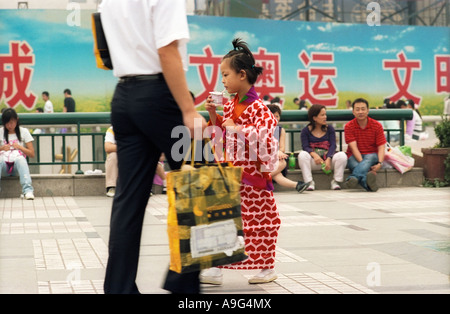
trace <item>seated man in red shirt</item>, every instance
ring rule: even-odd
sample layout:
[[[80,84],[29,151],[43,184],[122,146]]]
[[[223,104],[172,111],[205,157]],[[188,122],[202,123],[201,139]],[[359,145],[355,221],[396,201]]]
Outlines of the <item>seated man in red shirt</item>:
[[[356,188],[358,184],[368,191],[377,191],[378,187],[376,181],[376,172],[381,169],[382,163],[384,159],[386,141],[382,125],[377,121],[369,117],[369,106],[368,101],[362,98],[358,98],[353,102],[352,107],[355,118],[346,124],[344,130],[345,140],[348,145],[347,153],[348,159],[348,167],[352,172],[343,185],[347,188]]]

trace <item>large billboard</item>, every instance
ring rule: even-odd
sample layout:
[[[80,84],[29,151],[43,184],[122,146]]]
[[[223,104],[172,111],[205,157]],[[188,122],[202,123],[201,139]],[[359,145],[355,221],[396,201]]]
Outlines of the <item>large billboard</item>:
[[[292,100],[295,96],[304,99],[309,103],[320,103],[332,108],[345,108],[345,101],[361,97],[367,98],[372,106],[381,105],[384,98],[399,99],[413,99],[420,107],[422,114],[442,114],[443,100],[450,92],[450,27],[399,26],[288,21],[200,16],[188,16],[191,39],[188,45],[189,68],[187,75],[190,88],[196,96],[196,102],[200,109],[209,91],[223,89],[219,67],[221,59],[232,47],[231,42],[234,37],[241,37],[249,43],[258,64],[264,67],[265,71],[255,85],[261,96],[280,97],[285,109],[297,109]],[[48,90],[56,111],[62,111],[63,89],[70,88],[77,103],[77,111],[108,111],[110,102],[116,81],[111,72],[97,69],[95,64],[89,11],[53,10],[0,10],[0,107],[14,107],[21,111],[27,111],[43,105],[41,93]]]

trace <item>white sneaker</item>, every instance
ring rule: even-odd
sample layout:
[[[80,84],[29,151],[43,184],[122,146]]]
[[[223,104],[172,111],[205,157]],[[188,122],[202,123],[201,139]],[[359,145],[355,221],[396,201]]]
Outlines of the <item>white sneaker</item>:
[[[341,188],[337,181],[333,179],[331,182],[331,190],[341,190]]]
[[[34,196],[33,192],[27,192],[24,196],[26,200],[34,200]]]
[[[114,197],[115,195],[115,189],[116,188],[113,187],[109,188],[106,194],[107,197]]]
[[[307,189],[305,190],[308,191],[314,191],[315,189],[315,182],[313,181],[311,181]]]
[[[250,278],[248,282],[251,284],[259,284],[272,282],[278,278],[276,273],[275,270],[271,269],[263,269],[260,273]]]
[[[206,269],[201,271],[200,273],[199,280],[200,278],[200,283],[207,284],[218,285],[222,285],[223,281],[223,277],[221,269],[216,267],[211,267],[213,268]]]

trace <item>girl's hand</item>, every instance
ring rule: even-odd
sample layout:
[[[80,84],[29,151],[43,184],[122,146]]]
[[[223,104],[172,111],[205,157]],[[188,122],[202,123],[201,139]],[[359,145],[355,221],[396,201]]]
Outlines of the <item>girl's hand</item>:
[[[316,154],[313,158],[316,165],[320,165],[320,164],[324,163],[324,161],[320,156]]]
[[[326,171],[331,170],[331,158],[327,158],[325,162],[325,169]]]
[[[281,160],[286,160],[288,157],[288,155],[280,151],[278,151],[278,159]]]
[[[226,121],[222,123],[222,128],[228,129],[227,130],[227,131],[240,133],[242,131],[243,127],[242,125],[236,125],[232,119],[227,119]]]
[[[2,146],[0,150],[7,151],[9,151],[11,146],[8,144],[6,144]]]
[[[211,116],[211,114],[216,114],[216,107],[214,103],[212,101],[212,97],[210,94],[206,100],[205,108]]]
[[[223,128],[230,127],[235,127],[236,125],[232,119],[227,119],[227,120],[223,122],[222,126]]]
[[[316,165],[320,165],[325,162],[324,161],[316,152],[311,152],[310,154],[314,161]]]

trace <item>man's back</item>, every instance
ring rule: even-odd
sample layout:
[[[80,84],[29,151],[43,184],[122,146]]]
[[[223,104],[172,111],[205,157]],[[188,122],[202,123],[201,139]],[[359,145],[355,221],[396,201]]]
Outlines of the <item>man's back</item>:
[[[100,6],[101,19],[112,60],[114,76],[118,77],[140,75],[149,75],[163,73],[158,57],[158,49],[171,43],[174,39],[178,40],[178,48],[186,70],[187,51],[186,46],[189,36],[185,11],[185,1],[181,0],[174,1],[160,0],[103,0]]]
[[[75,102],[73,98],[71,97],[66,97],[64,101],[64,107],[68,110],[65,112],[75,112]]]

